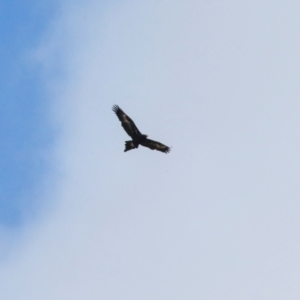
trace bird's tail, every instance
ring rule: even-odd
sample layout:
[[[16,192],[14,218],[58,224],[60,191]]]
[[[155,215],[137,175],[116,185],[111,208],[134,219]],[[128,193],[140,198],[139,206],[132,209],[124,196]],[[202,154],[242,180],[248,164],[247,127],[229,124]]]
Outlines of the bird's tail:
[[[129,140],[131,141],[125,141],[125,148],[124,152],[137,148],[138,148],[138,143],[133,142],[135,141]]]

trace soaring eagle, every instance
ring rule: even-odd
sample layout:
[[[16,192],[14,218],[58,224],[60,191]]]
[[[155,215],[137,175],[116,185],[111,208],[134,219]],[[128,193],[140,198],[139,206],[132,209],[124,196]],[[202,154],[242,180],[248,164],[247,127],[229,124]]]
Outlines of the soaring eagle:
[[[121,122],[123,127],[126,132],[132,139],[133,140],[126,141],[125,144],[125,148],[124,152],[137,148],[140,145],[147,147],[153,150],[157,150],[166,153],[170,152],[171,149],[167,146],[160,143],[156,141],[151,140],[147,138],[147,135],[141,134],[141,133],[136,126],[129,116],[126,115],[123,111],[118,105],[113,105],[112,109],[116,114],[118,118]]]

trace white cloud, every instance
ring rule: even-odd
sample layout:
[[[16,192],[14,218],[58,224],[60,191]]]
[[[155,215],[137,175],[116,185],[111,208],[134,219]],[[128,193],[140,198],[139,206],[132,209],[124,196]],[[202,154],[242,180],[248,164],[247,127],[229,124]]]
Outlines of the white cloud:
[[[64,80],[55,83],[55,117],[63,129],[57,152],[63,174],[56,198],[59,206],[49,219],[27,234],[24,247],[3,266],[0,275],[3,287],[0,291],[1,299],[61,299],[296,299],[299,294],[298,256],[300,245],[297,241],[299,187],[297,182],[299,165],[298,125],[298,86],[293,79],[297,74],[299,60],[294,40],[299,33],[298,19],[291,8],[265,4],[255,1],[247,5],[228,1],[224,3],[196,3],[192,1],[127,1],[106,5],[93,1],[85,5],[66,5],[51,37],[52,51],[62,58]],[[128,138],[110,108],[115,103],[120,105],[134,120],[142,131],[174,148],[168,156],[143,148],[123,154],[123,142]]]

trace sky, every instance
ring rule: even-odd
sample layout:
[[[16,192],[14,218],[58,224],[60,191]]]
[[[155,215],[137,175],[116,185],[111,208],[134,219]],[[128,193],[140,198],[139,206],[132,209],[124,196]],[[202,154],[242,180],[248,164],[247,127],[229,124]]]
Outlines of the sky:
[[[47,168],[47,158],[43,157],[47,148],[53,143],[54,133],[51,129],[51,123],[47,121],[47,108],[49,104],[37,71],[38,66],[34,62],[31,51],[38,45],[40,36],[48,25],[41,18],[49,18],[52,13],[50,5],[43,7],[32,1],[28,1],[26,5],[21,1],[1,2],[0,9],[1,27],[0,31],[1,43],[0,49],[1,55],[0,89],[1,97],[1,164],[0,178],[1,182],[0,193],[0,224],[9,227],[21,227],[24,221],[24,209],[29,208],[28,213],[33,217],[29,210],[34,209],[34,202],[30,194],[36,190],[37,182]]]
[[[61,1],[14,0],[0,5],[1,96],[0,241],[0,298],[9,300],[144,299],[210,299],[235,300],[300,299],[300,264],[299,219],[300,121],[299,117],[300,35],[300,4],[296,1],[181,1],[177,0]],[[152,151],[143,147],[124,153],[124,141],[129,139],[111,109],[114,104],[119,105],[134,121],[142,133],[171,147],[169,154]]]

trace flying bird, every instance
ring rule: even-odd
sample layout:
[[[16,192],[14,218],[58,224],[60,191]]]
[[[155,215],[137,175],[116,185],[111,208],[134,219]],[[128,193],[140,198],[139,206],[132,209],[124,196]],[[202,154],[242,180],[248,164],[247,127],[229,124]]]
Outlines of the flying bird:
[[[147,138],[148,136],[141,133],[134,123],[130,117],[126,115],[123,111],[118,105],[113,105],[112,109],[115,113],[120,121],[122,125],[122,126],[126,132],[132,139],[133,140],[125,141],[125,148],[124,152],[137,148],[140,145],[147,147],[153,150],[157,150],[166,153],[170,152],[170,147],[156,141],[151,140]]]

